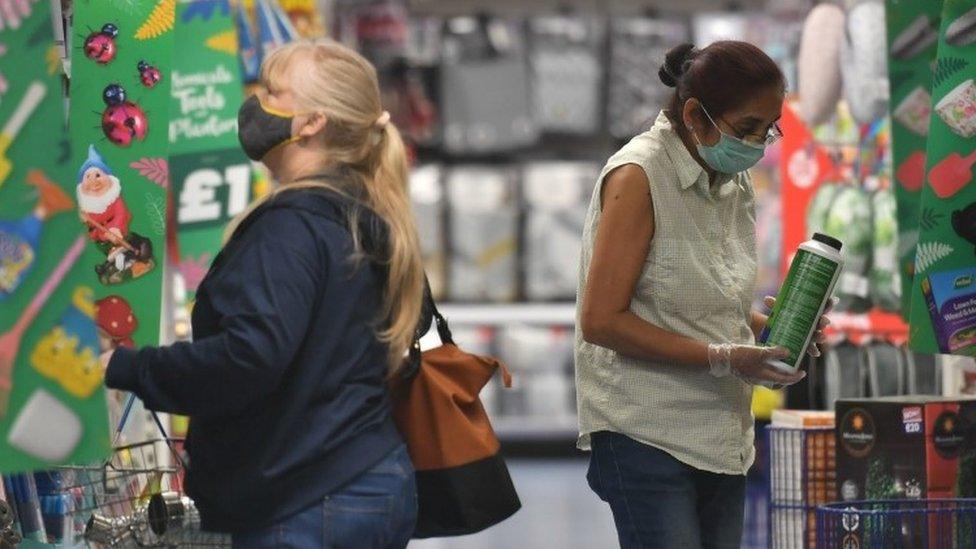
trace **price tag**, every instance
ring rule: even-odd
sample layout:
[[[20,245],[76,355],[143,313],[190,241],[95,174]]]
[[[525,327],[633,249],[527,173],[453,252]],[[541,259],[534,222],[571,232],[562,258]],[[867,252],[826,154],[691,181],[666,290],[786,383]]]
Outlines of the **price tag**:
[[[222,151],[175,156],[172,160],[174,203],[178,228],[222,225],[245,209],[250,202],[252,196],[251,177],[251,165],[238,149],[230,149]]]

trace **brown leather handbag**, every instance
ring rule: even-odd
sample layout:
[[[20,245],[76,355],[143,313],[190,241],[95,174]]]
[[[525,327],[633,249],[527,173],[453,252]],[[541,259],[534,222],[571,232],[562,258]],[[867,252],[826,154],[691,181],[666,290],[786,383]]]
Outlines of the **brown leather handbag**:
[[[421,538],[464,535],[477,532],[500,522],[515,513],[522,506],[500,452],[500,446],[478,394],[499,369],[506,387],[511,387],[511,377],[506,367],[496,359],[467,353],[456,346],[447,322],[437,309],[428,288],[426,293],[421,325],[404,368],[391,381],[394,419],[405,441],[415,468],[418,494],[418,518],[413,538]],[[433,317],[442,345],[421,353],[419,340],[431,323]]]

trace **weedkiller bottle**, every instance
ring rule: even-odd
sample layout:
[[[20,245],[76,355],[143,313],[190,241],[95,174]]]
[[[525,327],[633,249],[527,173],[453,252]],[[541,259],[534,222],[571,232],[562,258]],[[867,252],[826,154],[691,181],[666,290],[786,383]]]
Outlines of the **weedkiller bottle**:
[[[760,343],[771,347],[780,346],[789,350],[790,356],[783,360],[769,360],[767,364],[789,373],[795,372],[800,366],[803,356],[818,326],[819,320],[830,298],[843,266],[843,261],[840,251],[843,243],[832,237],[816,232],[812,239],[801,244],[792,262],[766,326],[760,335]]]

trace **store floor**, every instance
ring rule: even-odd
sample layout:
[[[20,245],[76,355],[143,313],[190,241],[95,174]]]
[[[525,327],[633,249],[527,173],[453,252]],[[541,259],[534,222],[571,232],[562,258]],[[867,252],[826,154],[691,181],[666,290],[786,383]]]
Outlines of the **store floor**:
[[[586,459],[520,459],[508,461],[511,473],[523,505],[522,509],[510,519],[495,527],[474,535],[456,538],[425,540],[412,542],[408,549],[507,549],[524,547],[541,548],[580,549],[607,548],[616,546],[616,536],[609,507],[590,490],[585,479],[587,464]]]
[[[587,464],[586,459],[509,459],[509,467],[524,507],[510,519],[495,527],[474,535],[456,538],[424,540],[412,542],[408,549],[510,549],[514,548],[609,549],[617,546],[617,539],[609,507],[590,490],[585,479]],[[746,515],[765,515],[764,504],[757,508],[750,497]],[[747,531],[742,548],[757,548],[765,545],[764,540],[750,543],[750,538],[756,538]],[[746,522],[756,528],[754,517],[748,516]]]

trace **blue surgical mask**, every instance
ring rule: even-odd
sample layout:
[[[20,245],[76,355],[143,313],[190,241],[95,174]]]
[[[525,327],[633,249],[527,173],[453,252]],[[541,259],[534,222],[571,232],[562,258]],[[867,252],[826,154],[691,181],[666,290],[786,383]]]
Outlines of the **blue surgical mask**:
[[[733,174],[747,170],[757,164],[764,155],[765,145],[751,143],[727,134],[721,130],[706,109],[702,106],[703,111],[720,134],[719,142],[712,146],[704,146],[695,135],[698,153],[708,166],[720,173]]]

